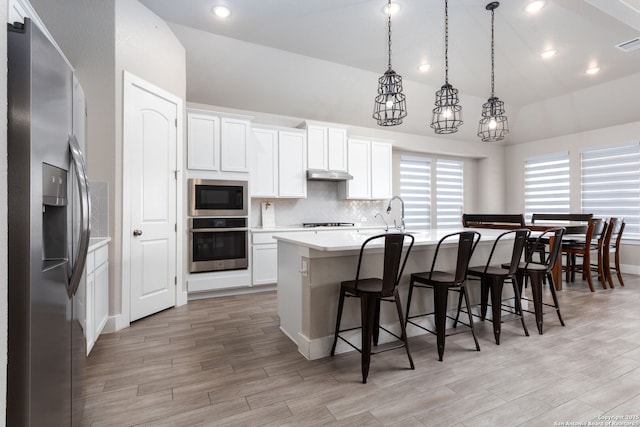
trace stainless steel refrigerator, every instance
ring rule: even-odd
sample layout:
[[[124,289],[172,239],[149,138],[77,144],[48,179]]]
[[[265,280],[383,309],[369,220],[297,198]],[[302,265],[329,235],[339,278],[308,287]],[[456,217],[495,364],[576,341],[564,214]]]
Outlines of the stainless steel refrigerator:
[[[80,146],[84,139],[84,96],[70,66],[46,36],[29,20],[8,26],[8,177],[9,215],[8,219],[9,283],[7,426],[54,426],[77,425],[82,417],[82,374],[84,359],[84,339],[73,309],[72,299],[81,282],[89,239],[89,199],[85,166]]]

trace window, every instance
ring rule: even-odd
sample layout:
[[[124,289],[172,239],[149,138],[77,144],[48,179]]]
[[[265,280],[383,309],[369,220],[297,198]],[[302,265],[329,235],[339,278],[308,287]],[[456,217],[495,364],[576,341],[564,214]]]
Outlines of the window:
[[[436,196],[437,228],[460,228],[463,209],[463,162],[458,160],[448,160],[438,159],[436,163]]]
[[[624,217],[626,225],[623,237],[627,239],[640,239],[640,143],[602,147],[583,150],[581,154],[581,189],[582,211],[586,213],[592,213],[597,217]]]
[[[568,152],[536,157],[525,160],[525,218],[528,223],[533,213],[547,213],[570,214],[570,195],[569,156]]]
[[[402,156],[400,167],[400,195],[405,203],[405,221],[406,229],[410,231],[423,230],[427,230],[430,228],[431,196],[431,160],[427,158],[408,156]]]
[[[461,218],[463,210],[463,168],[464,162],[460,160],[431,159],[426,157],[402,155],[400,165],[400,195],[405,203],[405,224],[408,231],[424,231],[433,228],[459,228],[461,224]],[[432,188],[435,194],[432,200]]]

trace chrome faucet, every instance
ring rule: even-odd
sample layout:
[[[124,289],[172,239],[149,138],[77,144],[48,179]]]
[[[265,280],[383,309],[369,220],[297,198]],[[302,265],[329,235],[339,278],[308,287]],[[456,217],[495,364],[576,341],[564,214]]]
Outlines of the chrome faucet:
[[[395,228],[403,232],[405,231],[405,211],[404,202],[401,197],[397,196],[393,196],[390,200],[386,211],[388,215],[391,211],[392,205],[393,200],[398,199],[401,203],[401,223],[399,227],[396,223],[396,221],[394,218],[394,224]]]
[[[379,212],[375,214],[374,218],[379,217],[380,217],[383,222],[385,225],[385,233],[388,232],[388,228],[389,228],[387,223],[383,216],[382,216]]]

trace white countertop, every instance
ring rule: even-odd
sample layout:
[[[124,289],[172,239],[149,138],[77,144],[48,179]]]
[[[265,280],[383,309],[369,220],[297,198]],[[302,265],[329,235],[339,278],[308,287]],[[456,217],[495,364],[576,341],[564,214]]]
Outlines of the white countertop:
[[[362,225],[356,224],[353,226],[332,226],[310,227],[303,227],[300,223],[295,225],[281,226],[267,227],[259,226],[251,228],[251,232],[256,233],[293,232],[302,232],[325,231],[343,231],[366,230],[383,230],[384,226],[380,224],[376,224]]]
[[[363,231],[345,230],[338,230],[322,233],[306,232],[278,235],[273,236],[275,240],[297,245],[320,251],[332,251],[359,250],[363,242],[368,238],[375,235],[380,234],[380,230]],[[414,234],[415,241],[413,246],[423,246],[436,245],[439,240],[446,235],[461,230],[441,229],[435,229],[428,232],[423,232]],[[498,235],[502,234],[506,230],[482,229],[478,229],[466,228],[467,231],[477,231],[481,233],[481,241],[493,242]],[[382,238],[380,241],[371,244],[372,248],[384,246]]]

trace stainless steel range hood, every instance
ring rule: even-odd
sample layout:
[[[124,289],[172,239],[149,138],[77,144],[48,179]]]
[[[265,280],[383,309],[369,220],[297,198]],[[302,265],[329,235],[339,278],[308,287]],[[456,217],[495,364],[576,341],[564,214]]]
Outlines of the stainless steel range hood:
[[[317,170],[311,169],[307,171],[307,180],[316,181],[344,181],[353,179],[353,176],[346,172],[340,171],[335,171]]]

